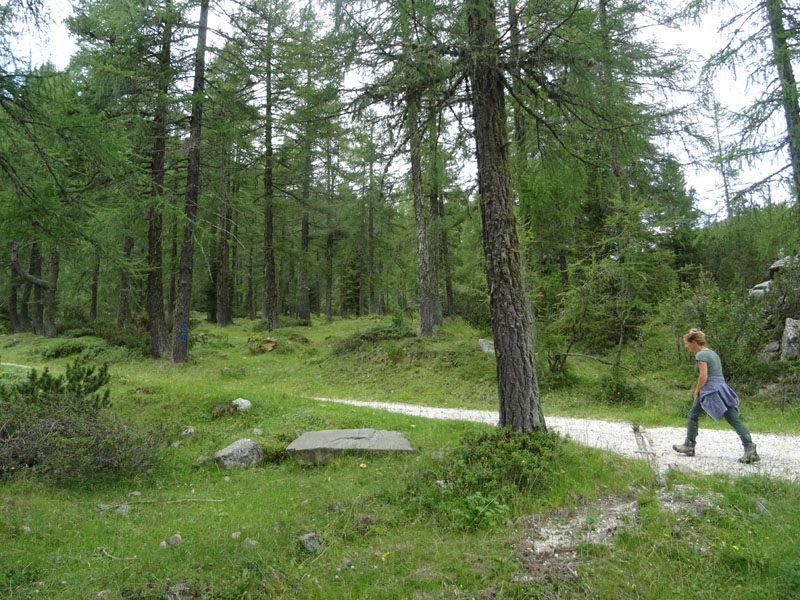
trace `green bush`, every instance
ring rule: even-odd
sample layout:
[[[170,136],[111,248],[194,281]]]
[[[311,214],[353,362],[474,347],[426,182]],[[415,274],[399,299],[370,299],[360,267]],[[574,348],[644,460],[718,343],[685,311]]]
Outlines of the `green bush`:
[[[59,333],[60,337],[71,338],[78,338],[88,336],[94,336],[96,331],[91,327],[83,326],[64,330]]]
[[[635,405],[640,403],[643,396],[642,392],[643,390],[642,386],[632,381],[627,377],[618,369],[614,369],[612,372],[602,377],[596,399],[603,403],[612,404]]]
[[[98,344],[89,346],[82,351],[79,356],[79,360],[88,362],[89,361],[101,362],[107,364],[137,360],[141,359],[145,356],[139,348],[132,348],[125,346],[110,346],[106,344]]]
[[[333,344],[331,349],[334,354],[353,352],[357,350],[363,345],[367,343],[372,343],[383,340],[400,339],[415,337],[416,333],[404,324],[393,323],[388,325],[379,325],[363,332],[357,333]]]
[[[93,346],[98,346],[98,342],[94,341],[78,339],[68,339],[55,342],[42,349],[41,356],[46,359],[56,359],[76,355]]]
[[[440,467],[413,477],[405,494],[405,498],[412,498],[412,510],[432,513],[437,518],[451,518],[456,527],[471,528],[488,526],[507,520],[510,511],[509,505],[522,496],[533,496],[544,493],[552,483],[562,451],[563,440],[557,433],[539,431],[527,434],[507,428],[468,434],[451,456],[443,459]]]
[[[99,326],[97,330],[97,335],[105,340],[108,345],[113,346],[123,346],[137,351],[144,356],[149,356],[151,351],[149,332],[143,327],[128,327],[121,329],[117,329],[114,325],[110,325]]]
[[[0,473],[13,474],[28,469],[47,478],[62,481],[80,481],[92,479],[101,474],[141,471],[149,466],[158,443],[155,437],[135,433],[107,414],[109,403],[109,390],[100,391],[111,380],[106,366],[96,368],[77,360],[68,366],[65,375],[53,377],[46,368],[41,374],[33,370],[25,381],[0,386]]]

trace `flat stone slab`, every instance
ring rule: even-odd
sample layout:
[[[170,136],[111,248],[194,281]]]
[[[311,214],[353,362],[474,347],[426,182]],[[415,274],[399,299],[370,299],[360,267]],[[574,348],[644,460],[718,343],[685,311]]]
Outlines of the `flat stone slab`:
[[[295,440],[285,450],[298,461],[303,464],[327,464],[335,455],[350,452],[411,452],[413,449],[405,435],[397,431],[379,430],[366,428],[358,429],[323,430],[305,433]]]

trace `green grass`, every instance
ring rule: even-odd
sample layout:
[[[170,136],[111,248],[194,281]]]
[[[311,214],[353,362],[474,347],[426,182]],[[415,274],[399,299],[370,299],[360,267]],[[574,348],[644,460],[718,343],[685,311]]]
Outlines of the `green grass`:
[[[106,598],[167,598],[169,587],[187,583],[199,598],[721,598],[791,598],[800,585],[800,551],[791,541],[800,537],[799,485],[756,477],[739,478],[671,476],[667,486],[686,484],[720,493],[718,505],[701,511],[670,512],[658,503],[656,478],[644,463],[567,443],[550,485],[513,498],[508,521],[475,529],[462,527],[450,515],[421,508],[408,494],[453,456],[466,433],[490,428],[466,422],[436,421],[316,401],[313,395],[496,410],[494,360],[477,348],[478,333],[458,321],[448,323],[434,340],[395,339],[363,345],[352,353],[332,353],[334,343],[389,320],[355,319],[264,333],[243,319],[226,329],[200,324],[189,364],[121,357],[110,365],[112,400],[119,418],[142,427],[164,427],[168,441],[151,471],[128,479],[110,478],[72,486],[54,486],[25,473],[0,480],[0,597],[84,599],[108,589]],[[638,407],[610,406],[596,400],[606,366],[575,360],[572,386],[544,392],[545,413],[639,421],[646,426],[685,424],[683,402],[694,380],[690,369],[640,374],[649,390]],[[526,514],[557,519],[610,496],[639,501],[638,519],[616,536],[613,547],[585,543],[578,547],[577,578],[531,563],[518,549],[530,533],[524,525]],[[357,427],[399,430],[407,435],[417,452],[409,456],[342,456],[324,467],[304,467],[280,457],[280,449],[302,432],[316,429]],[[60,371],[73,356],[45,359],[61,341],[22,335],[0,337],[0,360]],[[262,442],[276,460],[248,470],[225,470],[197,460],[245,436]],[[799,431],[796,408],[782,415],[772,403],[744,396],[747,423],[753,431]],[[213,407],[240,396],[254,402],[251,411],[213,418]],[[247,339],[268,336],[279,340],[274,352],[252,355]],[[302,547],[300,536],[317,531],[324,540],[323,551],[315,556]],[[99,504],[115,505],[135,500],[128,515],[96,508]],[[159,543],[179,532],[184,543],[160,549]],[[1,367],[0,382],[19,377],[19,369]],[[190,438],[180,436],[187,424],[197,429]],[[166,502],[184,499],[222,500],[218,502]],[[259,542],[257,547],[243,548],[245,537]]]

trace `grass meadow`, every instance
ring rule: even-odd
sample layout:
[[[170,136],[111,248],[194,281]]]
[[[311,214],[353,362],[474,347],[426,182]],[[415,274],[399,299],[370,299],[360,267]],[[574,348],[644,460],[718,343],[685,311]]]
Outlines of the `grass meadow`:
[[[0,598],[126,599],[199,598],[216,600],[246,598],[347,599],[700,598],[779,599],[800,597],[799,484],[760,477],[694,477],[671,473],[666,488],[715,498],[714,503],[670,511],[661,500],[659,483],[647,464],[566,442],[537,484],[494,496],[476,489],[459,498],[439,478],[455,472],[465,439],[493,429],[482,424],[431,420],[317,401],[316,396],[478,409],[497,409],[495,360],[477,347],[480,333],[461,321],[448,321],[435,339],[403,337],[373,341],[353,337],[392,321],[373,317],[263,331],[261,322],[242,320],[225,329],[198,321],[189,364],[150,360],[90,336],[47,340],[27,334],[0,336],[0,361],[60,372],[81,352],[99,363],[109,361],[112,413],[132,428],[153,432],[162,440],[149,471],[131,474],[104,474],[64,484],[24,471],[0,475]],[[647,426],[682,426],[694,375],[689,366],[641,373],[635,403],[604,402],[607,366],[588,360],[574,359],[568,383],[555,386],[542,379],[545,414],[636,421]],[[416,450],[412,455],[345,455],[324,466],[304,467],[285,457],[282,450],[301,433],[312,430],[364,427],[402,431]],[[534,557],[523,549],[537,533],[531,522],[562,523],[588,509],[582,529],[597,529],[601,508],[612,499],[635,504],[619,529],[607,542],[584,541],[559,556]],[[799,405],[742,393],[746,420],[752,431],[800,433]],[[255,468],[227,470],[203,458],[246,436],[264,445],[268,460]],[[215,408],[241,396],[253,402],[251,410],[231,414]],[[323,539],[321,552],[308,551],[300,539],[313,531]],[[0,366],[0,383],[26,377],[24,369]],[[253,350],[267,335],[278,341],[273,351],[258,355]],[[728,427],[705,420],[703,427]],[[183,543],[168,543],[177,533]],[[181,435],[190,424],[195,434]]]

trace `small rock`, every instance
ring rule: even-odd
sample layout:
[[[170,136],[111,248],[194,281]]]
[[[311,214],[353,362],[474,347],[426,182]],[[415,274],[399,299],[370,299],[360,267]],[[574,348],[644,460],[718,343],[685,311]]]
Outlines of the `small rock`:
[[[23,525],[19,527],[19,532],[24,534],[28,534],[32,531],[30,527],[25,525]]]
[[[92,600],[102,600],[102,599],[110,597],[110,596],[112,592],[111,590],[106,589],[99,592],[98,592],[92,596]]]
[[[305,548],[310,552],[315,553],[313,554],[319,553],[322,549],[322,545],[323,541],[320,535],[316,532],[312,532],[302,536],[301,540]]]
[[[448,489],[452,488],[452,483],[448,481],[444,480],[435,480],[436,485],[440,487],[442,489]]]
[[[261,436],[263,434],[262,430],[258,428],[254,428],[253,430],[253,434],[257,436]]]
[[[755,502],[755,506],[759,513],[762,514],[767,514],[768,512],[767,508],[761,503],[759,502]]]
[[[219,357],[223,359],[227,359],[228,358],[228,354],[224,353],[220,353],[219,356]]]
[[[195,429],[194,427],[190,425],[185,428],[182,432],[182,436],[186,437],[187,436],[193,435],[195,433]]]
[[[167,598],[177,600],[181,598],[193,598],[197,597],[198,591],[190,585],[184,582],[180,582],[168,588],[167,593]]]
[[[237,532],[233,532],[231,537],[234,539],[239,539],[241,535],[241,532],[239,531],[235,531]]]
[[[161,541],[159,545],[160,548],[163,549],[167,548],[167,542],[165,541]]]
[[[169,544],[174,546],[179,545],[184,542],[183,541],[182,536],[179,534],[175,534],[169,538]]]
[[[436,458],[439,459],[443,458],[444,455],[443,452],[439,451],[433,451],[432,454],[432,458]]]
[[[176,441],[171,444],[171,446],[174,448],[179,448],[181,444],[181,441]]]
[[[210,457],[206,455],[201,455],[196,458],[193,465],[197,466],[201,465],[210,460]]]
[[[225,476],[223,479],[224,481],[229,482],[231,481],[231,477],[229,476]]]
[[[260,545],[260,543],[259,542],[248,537],[242,543],[242,547],[245,548],[256,547]]]
[[[220,465],[228,468],[253,466],[263,460],[264,456],[264,451],[261,445],[251,439],[245,438],[237,441],[225,448],[215,453],[214,457],[216,462]]]
[[[342,566],[346,568],[352,565],[352,561],[348,558],[346,557],[342,559]]]
[[[139,497],[141,496],[141,492],[137,491],[132,491],[129,495],[129,496],[134,497]]]
[[[247,368],[243,366],[244,367],[241,367],[240,371],[242,375],[247,375]]]
[[[97,510],[101,512],[108,510],[112,508],[112,506],[107,504],[98,504],[97,506]]]
[[[243,398],[238,398],[234,400],[233,399],[232,403],[238,410],[243,411],[248,410],[253,405],[250,401]]]
[[[116,508],[116,513],[122,515],[126,515],[130,513],[131,507],[130,505],[126,504],[121,504]]]
[[[494,354],[495,352],[494,347],[494,343],[491,341],[483,339],[479,339],[478,342],[479,346],[484,353],[490,353]]]

